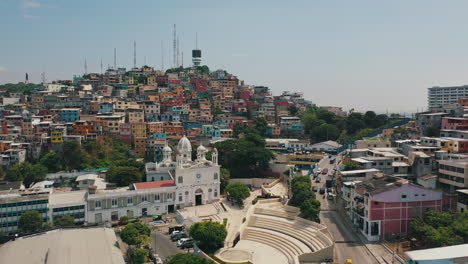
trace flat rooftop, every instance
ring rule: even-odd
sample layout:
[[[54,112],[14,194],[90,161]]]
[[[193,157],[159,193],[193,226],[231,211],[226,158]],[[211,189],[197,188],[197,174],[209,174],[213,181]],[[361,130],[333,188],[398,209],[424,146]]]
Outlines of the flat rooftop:
[[[41,234],[22,238],[7,243],[0,247],[0,263],[58,264],[123,264],[125,263],[120,249],[115,246],[116,236],[112,229],[99,227],[100,228],[58,229]]]

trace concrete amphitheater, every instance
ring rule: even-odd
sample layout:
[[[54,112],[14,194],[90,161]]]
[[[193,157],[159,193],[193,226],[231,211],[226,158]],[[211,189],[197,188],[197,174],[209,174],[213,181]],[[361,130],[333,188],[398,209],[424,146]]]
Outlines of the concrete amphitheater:
[[[261,264],[290,263],[288,264],[320,263],[324,258],[333,259],[334,253],[334,243],[326,227],[317,223],[298,217],[299,212],[298,208],[284,205],[276,199],[269,200],[261,200],[254,206],[250,207],[246,217],[246,220],[239,230],[240,240],[231,248],[225,248],[219,251],[217,255],[220,259],[230,262],[235,262],[250,261],[255,264]]]

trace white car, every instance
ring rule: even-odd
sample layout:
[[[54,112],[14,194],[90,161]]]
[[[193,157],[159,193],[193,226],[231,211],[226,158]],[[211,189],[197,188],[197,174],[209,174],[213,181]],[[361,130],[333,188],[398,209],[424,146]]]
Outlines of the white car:
[[[182,239],[178,240],[177,245],[179,248],[185,241],[192,240],[192,238],[191,238],[180,238]]]
[[[319,174],[321,173],[321,169],[319,168],[315,171]]]

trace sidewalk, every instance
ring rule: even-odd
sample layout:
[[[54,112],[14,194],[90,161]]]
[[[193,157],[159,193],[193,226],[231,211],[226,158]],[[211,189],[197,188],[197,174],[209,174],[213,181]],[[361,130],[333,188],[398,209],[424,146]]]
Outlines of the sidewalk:
[[[355,233],[364,246],[366,247],[379,263],[384,264],[396,264],[398,263],[405,264],[405,262],[400,262],[395,254],[395,258],[392,253],[379,242],[371,242],[366,239],[364,235],[362,235],[360,231],[356,231]],[[338,210],[338,214],[342,219],[345,225],[351,230],[355,230],[356,226],[353,225],[351,221],[347,216],[343,215],[343,212],[339,204],[335,204],[335,206]]]

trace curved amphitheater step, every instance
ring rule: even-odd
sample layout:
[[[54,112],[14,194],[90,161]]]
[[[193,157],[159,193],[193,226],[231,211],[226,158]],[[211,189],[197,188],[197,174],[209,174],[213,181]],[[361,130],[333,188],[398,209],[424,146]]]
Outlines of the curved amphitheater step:
[[[242,237],[242,240],[249,240],[267,245],[276,249],[286,256],[290,261],[294,260],[294,257],[300,255],[309,251],[305,245],[300,246],[290,239],[283,235],[279,233],[274,232],[269,232],[264,230],[252,228],[246,228]],[[302,243],[298,240],[297,243]]]
[[[269,215],[277,217],[281,217],[289,219],[294,219],[297,215],[297,213],[288,212],[283,210],[278,210],[261,208],[257,207],[254,211],[255,214]]]
[[[326,247],[328,246],[323,243],[319,237],[321,235],[316,230],[312,230],[308,228],[297,229],[297,227],[292,224],[288,223],[284,221],[276,221],[271,219],[265,218],[257,217],[252,219],[249,226],[254,227],[275,231],[292,237],[300,241],[308,246],[314,252]]]

